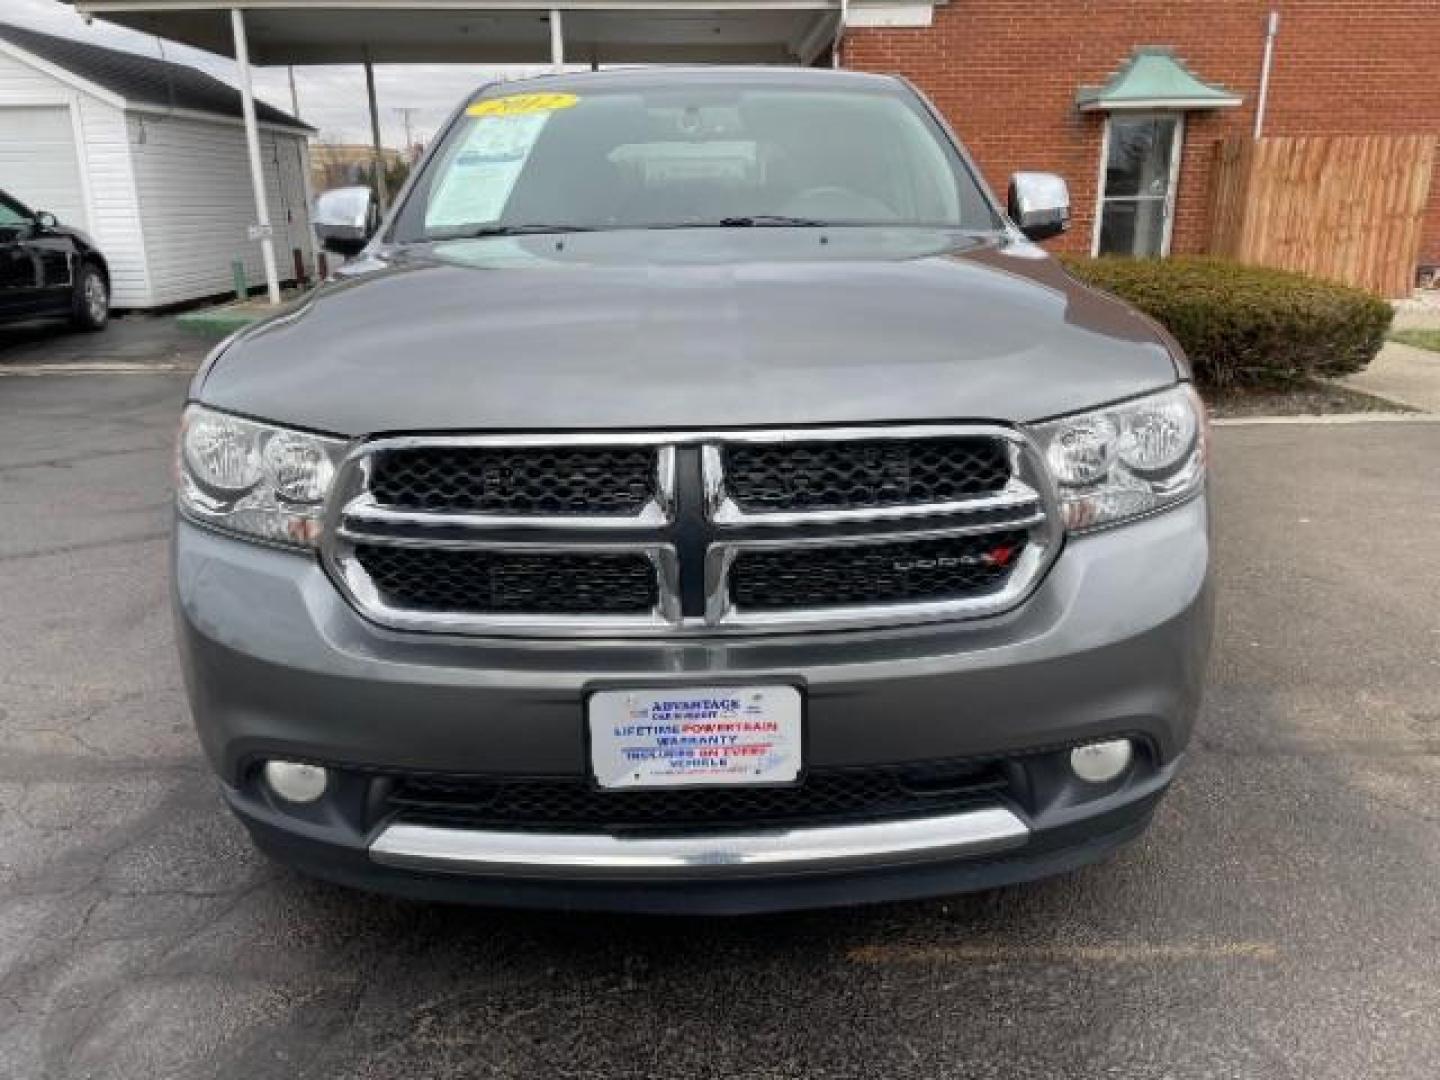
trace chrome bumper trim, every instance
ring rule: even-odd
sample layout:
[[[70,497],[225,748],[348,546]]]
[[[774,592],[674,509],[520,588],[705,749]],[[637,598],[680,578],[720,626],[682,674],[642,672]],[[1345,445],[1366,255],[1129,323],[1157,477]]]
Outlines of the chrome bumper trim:
[[[1030,829],[1016,814],[1001,805],[941,816],[862,824],[672,837],[473,830],[400,823],[387,826],[369,847],[372,862],[412,870],[463,874],[606,878],[704,878],[876,866],[982,855],[1019,847],[1029,838]]]

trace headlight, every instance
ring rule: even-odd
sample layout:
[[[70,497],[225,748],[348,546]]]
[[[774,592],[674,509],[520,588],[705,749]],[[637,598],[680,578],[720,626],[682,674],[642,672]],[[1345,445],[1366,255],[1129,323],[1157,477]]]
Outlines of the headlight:
[[[191,404],[182,419],[177,451],[177,500],[182,514],[198,522],[263,541],[312,547],[319,541],[324,503],[346,445],[342,440],[329,439],[247,420]]]
[[[1184,500],[1202,485],[1205,469],[1205,417],[1202,403],[1188,384],[1145,398],[1037,426],[1034,430],[1060,495],[1066,527],[1074,532],[1128,520]]]

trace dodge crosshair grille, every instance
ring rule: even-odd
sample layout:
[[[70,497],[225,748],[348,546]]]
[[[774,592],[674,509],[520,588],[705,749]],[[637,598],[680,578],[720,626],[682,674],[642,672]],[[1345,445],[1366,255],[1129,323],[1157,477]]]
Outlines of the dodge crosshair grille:
[[[637,514],[655,497],[656,451],[654,447],[454,446],[399,449],[377,456],[370,489],[377,503],[397,510],[486,512],[522,515],[587,515],[627,517]]]
[[[891,506],[941,504],[1000,492],[1011,480],[1011,460],[1005,443],[985,436],[905,440],[879,439],[848,442],[798,442],[727,445],[723,457],[727,485],[740,509],[751,512],[867,509]]]
[[[1031,443],[1013,428],[936,425],[871,428],[585,435],[411,436],[359,442],[345,460],[327,519],[324,559],[334,579],[364,616],[394,628],[472,634],[659,636],[833,629],[978,617],[1013,607],[1033,588],[1055,554],[1060,531],[1052,493]]]

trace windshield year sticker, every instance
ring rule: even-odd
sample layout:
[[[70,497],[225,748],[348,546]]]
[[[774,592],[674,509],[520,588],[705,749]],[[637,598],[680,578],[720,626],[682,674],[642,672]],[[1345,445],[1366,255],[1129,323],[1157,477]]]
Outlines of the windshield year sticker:
[[[466,109],[467,115],[475,117],[495,117],[514,116],[557,111],[575,106],[579,100],[577,95],[569,93],[531,93],[513,95],[476,102]]]

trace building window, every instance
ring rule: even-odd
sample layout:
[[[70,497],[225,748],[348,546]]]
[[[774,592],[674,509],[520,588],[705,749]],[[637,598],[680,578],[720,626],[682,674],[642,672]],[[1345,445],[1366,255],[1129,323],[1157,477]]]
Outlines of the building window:
[[[1115,113],[1108,116],[1102,141],[1099,198],[1092,247],[1093,253],[1155,258],[1169,254],[1175,203],[1175,196],[1184,136],[1184,114],[1179,112]]]
[[[1202,81],[1168,46],[1139,46],[1103,86],[1080,87],[1075,100],[1081,112],[1105,114],[1092,253],[1147,257],[1169,254],[1186,111],[1239,107],[1242,99],[1218,84]]]

